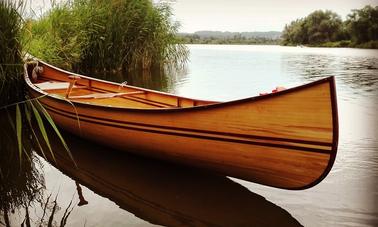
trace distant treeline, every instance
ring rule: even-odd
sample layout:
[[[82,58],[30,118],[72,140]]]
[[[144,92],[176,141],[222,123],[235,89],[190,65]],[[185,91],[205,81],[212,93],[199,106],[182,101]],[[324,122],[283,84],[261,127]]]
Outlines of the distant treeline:
[[[182,40],[183,43],[192,44],[273,44],[280,44],[281,40],[281,32],[274,31],[264,32],[232,32],[210,31],[198,31],[194,33],[180,33],[179,36]]]
[[[366,6],[361,9],[355,9],[348,15],[346,20],[344,22],[339,15],[329,10],[324,11],[320,10],[315,11],[304,18],[298,19],[286,25],[282,34],[282,45],[304,45],[315,46],[338,47],[350,47],[373,48],[378,48],[378,6],[374,7],[370,6]]]

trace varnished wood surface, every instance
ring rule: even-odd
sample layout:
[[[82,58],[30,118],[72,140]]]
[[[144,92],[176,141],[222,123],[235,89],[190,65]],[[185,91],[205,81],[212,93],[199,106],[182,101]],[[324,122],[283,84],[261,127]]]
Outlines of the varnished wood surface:
[[[318,183],[329,172],[336,155],[338,135],[337,114],[334,79],[330,77],[310,84],[269,95],[222,103],[190,99],[144,89],[112,83],[84,77],[76,82],[77,86],[87,87],[72,89],[71,97],[104,93],[145,91],[141,94],[109,98],[70,99],[69,103],[64,98],[66,89],[40,90],[29,81],[26,75],[30,93],[33,97],[49,94],[40,100],[57,123],[63,128],[73,133],[106,145],[122,149],[134,150],[141,154],[210,169],[232,176],[276,187],[291,189],[303,189]],[[44,64],[40,63],[45,70],[37,82],[49,81],[66,82],[69,74]]]

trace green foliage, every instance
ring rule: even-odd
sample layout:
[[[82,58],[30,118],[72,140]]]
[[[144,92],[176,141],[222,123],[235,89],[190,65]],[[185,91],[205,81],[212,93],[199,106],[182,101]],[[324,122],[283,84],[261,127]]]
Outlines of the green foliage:
[[[360,10],[356,9],[352,10],[352,13],[348,15],[348,19],[345,22],[349,33],[353,41],[359,44],[373,40],[378,40],[378,6],[374,7],[370,6],[366,6]]]
[[[59,130],[51,117],[46,110],[42,105],[40,102],[36,101],[36,103],[38,110],[42,113],[44,117],[52,128],[67,152],[67,153],[76,166],[76,161],[75,163],[74,158],[69,148]],[[46,131],[44,129],[44,125],[42,125],[42,128],[40,125],[41,132],[44,139],[50,151],[52,157],[55,162],[55,158],[50,145],[49,142]],[[32,102],[29,102],[33,110],[36,109],[33,105]],[[42,148],[41,149],[41,150],[44,155],[44,152]],[[38,113],[38,111],[34,111],[37,113]],[[37,114],[34,116],[37,117]]]
[[[171,8],[166,4],[154,4],[148,0],[135,0],[131,1],[121,0],[73,0],[55,6],[46,14],[36,21],[31,21],[29,37],[32,41],[29,49],[32,55],[43,59],[57,66],[85,73],[129,71],[135,69],[150,69],[155,66],[168,65],[178,67],[187,62],[188,51],[184,45],[180,44],[176,36],[179,24],[171,22]]]
[[[22,20],[20,14],[23,8],[23,1],[0,0],[0,5],[0,106],[8,104],[22,99],[23,95],[21,91],[22,89],[22,63],[21,46],[20,41]]]
[[[206,38],[202,38],[196,35],[187,35],[180,37],[183,43],[190,44],[217,44],[234,45],[232,44],[239,45],[256,45],[260,44],[269,45],[276,45],[280,43],[280,39],[259,38],[247,38],[243,37],[223,38],[218,38],[214,37]]]
[[[355,47],[359,48],[374,49],[378,49],[378,40],[373,40],[366,42],[355,45]]]
[[[376,48],[376,40],[378,40],[378,6],[374,7],[370,6],[366,6],[361,9],[354,9],[345,22],[342,21],[338,15],[330,11],[323,11],[319,10],[312,13],[306,17],[301,19],[298,19],[285,26],[283,33],[283,45],[296,45],[301,44],[313,46],[336,47],[348,47],[371,48]]]
[[[18,148],[20,161],[20,165],[21,167],[22,155],[22,148],[23,150],[22,141],[22,123],[21,112],[19,106],[20,105],[16,105],[16,128],[17,138]]]
[[[55,158],[50,144],[46,130],[44,125],[43,120],[39,113],[38,109],[31,103],[33,102],[27,102],[30,103],[32,109],[35,117],[38,124],[38,126],[45,142],[55,162]]]
[[[23,54],[22,56],[23,46],[27,47],[29,39],[26,35],[30,34],[26,28],[30,25],[30,21],[24,22],[21,15],[25,5],[23,1],[1,0],[0,3],[0,84],[0,112],[12,106],[16,105],[15,116],[16,116],[14,125],[12,119],[9,120],[13,127],[17,139],[13,145],[17,144],[19,160],[20,160],[20,167],[23,160],[23,155],[25,152],[24,144],[26,136],[22,133],[25,127],[23,127],[23,119],[27,118],[30,128],[35,136],[31,122],[31,109],[42,133],[45,132],[42,118],[36,108],[27,108],[27,105],[20,105],[25,103],[25,98],[22,73],[23,73]],[[45,118],[50,122],[51,126],[55,127],[50,121],[49,116],[43,113]],[[49,146],[49,142],[46,135],[45,141]],[[55,130],[59,136],[59,131]],[[10,104],[10,103],[18,102],[15,104]],[[61,143],[65,144],[63,139]],[[4,145],[0,143],[0,147]],[[67,149],[68,153],[70,155],[68,148]],[[35,102],[39,104],[37,100]],[[29,101],[26,102],[28,105]]]
[[[292,22],[290,25],[286,25],[283,34],[284,44],[317,44],[325,42],[331,42],[339,40],[342,36],[343,30],[343,24],[340,16],[333,12],[328,10],[327,11],[317,10],[306,17]]]
[[[305,27],[307,28],[308,40],[309,43],[317,43],[331,41],[336,41],[340,37],[342,30],[342,21],[339,15],[330,11],[326,11],[324,12],[320,10],[313,13],[309,15],[305,21]]]
[[[318,46],[321,47],[353,47],[352,42],[349,40],[341,40],[343,41],[328,42],[319,44]]]
[[[78,11],[74,12],[71,9],[69,4],[63,4],[61,5],[57,5],[50,11],[48,13],[37,20],[28,20],[25,27],[26,27],[23,38],[26,44],[24,46],[27,52],[31,53],[33,55],[45,60],[54,65],[67,69],[72,69],[72,65],[79,63],[83,50],[86,45],[86,39],[85,32],[80,29],[80,24],[78,18],[79,16],[73,13],[79,13]]]
[[[304,29],[303,28],[304,23],[304,19],[298,19],[294,21],[292,21],[289,25],[285,25],[285,26],[282,37],[283,37],[283,44],[286,45],[304,44],[307,40],[307,34],[306,34]]]
[[[21,43],[26,43],[26,40],[20,40],[24,31],[23,21],[21,15],[23,11],[24,3],[23,1],[18,1],[6,0],[4,1],[0,1],[0,78],[0,110],[6,109],[14,104],[9,103],[13,103],[16,102],[15,120],[16,124],[13,124],[13,119],[8,119],[13,126],[13,128],[16,133],[16,141],[20,163],[21,166],[24,150],[23,141],[24,143],[22,131],[24,127],[22,128],[24,115],[30,121],[30,112],[26,111],[26,115],[20,110],[23,106],[21,104],[25,98],[22,73],[23,71],[23,64],[22,47]]]
[[[276,32],[272,31],[268,32],[232,32],[210,31],[199,31],[192,33],[181,33],[177,36],[182,40],[183,43],[190,44],[228,44],[226,45],[233,44],[250,45],[259,44],[263,44],[270,45],[279,44],[280,40],[281,32]]]

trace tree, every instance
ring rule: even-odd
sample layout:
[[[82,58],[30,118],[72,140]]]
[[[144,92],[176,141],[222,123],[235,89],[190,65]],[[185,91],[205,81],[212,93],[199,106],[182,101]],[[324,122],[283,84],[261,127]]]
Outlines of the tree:
[[[374,7],[370,6],[366,6],[360,10],[356,9],[352,10],[352,13],[348,15],[346,23],[347,30],[351,37],[353,41],[357,43],[361,43],[373,40],[378,40],[378,6]]]
[[[340,35],[342,27],[342,21],[339,15],[331,11],[327,10],[325,11],[319,10],[310,14],[305,20],[305,28],[307,28],[308,39],[308,43],[312,44],[315,43],[320,43],[325,42],[336,41]]]
[[[291,22],[290,25],[286,25],[282,35],[284,44],[304,44],[308,43],[308,38],[307,31],[304,27],[305,22],[304,19],[298,19],[296,20]]]
[[[340,16],[333,12],[328,10],[324,11],[318,10],[312,13],[304,18],[293,21],[288,25],[286,25],[283,34],[284,44],[316,44],[324,42],[334,41],[339,40],[342,36],[343,24]]]

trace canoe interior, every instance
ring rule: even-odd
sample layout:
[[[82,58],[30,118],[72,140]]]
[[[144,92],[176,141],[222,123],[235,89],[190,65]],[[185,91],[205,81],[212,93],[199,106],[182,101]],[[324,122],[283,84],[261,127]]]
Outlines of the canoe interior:
[[[213,101],[209,101],[192,99],[146,89],[99,80],[90,77],[80,76],[80,78],[76,81],[68,99],[72,101],[105,106],[147,109],[172,108],[192,107],[217,103]],[[65,97],[71,80],[67,76],[68,74],[43,64],[42,62],[38,64],[43,67],[43,72],[38,75],[38,79],[32,83],[45,92],[49,94]],[[28,65],[28,74],[31,75],[34,65]],[[115,95],[118,93],[125,95],[114,97],[106,97],[106,95]],[[105,95],[105,98],[101,97]]]
[[[34,83],[29,79],[35,65],[27,63],[25,77],[31,97],[45,96],[39,100],[58,125],[67,131],[93,141],[122,150],[197,167],[209,169],[219,173],[278,188],[297,190],[311,187],[322,181],[330,171],[335,160],[338,140],[338,121],[335,82],[333,77],[325,78],[311,83],[272,94],[227,102],[219,102],[191,99],[151,90],[118,84],[82,76],[76,82],[69,93],[70,82],[75,75],[41,62],[38,64],[44,68]]]

